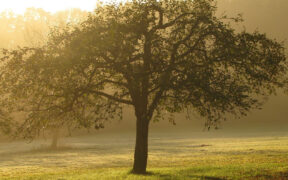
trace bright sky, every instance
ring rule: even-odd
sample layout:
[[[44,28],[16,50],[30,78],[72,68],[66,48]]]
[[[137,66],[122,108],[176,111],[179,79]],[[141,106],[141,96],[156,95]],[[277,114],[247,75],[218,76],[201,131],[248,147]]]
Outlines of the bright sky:
[[[74,8],[79,8],[83,10],[92,11],[95,7],[97,0],[0,0],[0,12],[1,12],[5,10],[10,10],[18,14],[23,14],[25,11],[25,9],[30,7],[41,8],[45,10],[53,13],[57,11],[62,10]],[[108,1],[110,0],[105,0]]]

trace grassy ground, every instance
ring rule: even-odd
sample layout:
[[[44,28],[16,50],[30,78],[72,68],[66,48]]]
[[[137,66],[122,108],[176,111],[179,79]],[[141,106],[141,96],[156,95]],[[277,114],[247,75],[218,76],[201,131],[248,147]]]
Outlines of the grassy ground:
[[[6,143],[0,143],[0,179],[56,179],[60,180],[69,179],[118,179],[147,179],[151,180],[166,179],[180,180],[187,179],[206,179],[210,180],[225,179],[288,179],[288,137],[229,138],[220,138],[198,139],[183,136],[171,137],[165,136],[161,137],[155,135],[150,138],[149,156],[148,169],[149,173],[144,176],[129,174],[133,161],[133,156],[134,140],[133,136],[120,137],[116,135],[107,137],[95,136],[76,138],[71,138],[61,139],[66,142],[60,149],[52,151],[47,149],[45,142],[40,141],[28,144],[22,142]]]

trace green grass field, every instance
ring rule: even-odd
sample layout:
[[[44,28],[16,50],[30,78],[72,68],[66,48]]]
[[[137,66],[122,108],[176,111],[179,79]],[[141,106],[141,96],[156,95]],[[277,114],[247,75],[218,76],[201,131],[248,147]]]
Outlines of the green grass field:
[[[134,139],[132,135],[127,137],[111,136],[107,137],[101,136],[95,136],[61,139],[66,142],[62,147],[57,150],[52,151],[45,148],[48,142],[38,141],[31,144],[27,144],[23,142],[5,143],[0,143],[0,179],[56,179],[54,180],[75,179],[79,180],[86,179],[132,179],[147,179],[151,180],[166,179],[180,180],[187,179],[206,179],[210,180],[225,179],[288,179],[288,137],[275,137],[239,138],[218,138],[196,139],[183,136],[181,137],[162,137],[152,136],[150,140],[148,170],[149,172],[146,176],[140,175],[135,175],[128,173],[131,169],[133,161],[133,157]]]

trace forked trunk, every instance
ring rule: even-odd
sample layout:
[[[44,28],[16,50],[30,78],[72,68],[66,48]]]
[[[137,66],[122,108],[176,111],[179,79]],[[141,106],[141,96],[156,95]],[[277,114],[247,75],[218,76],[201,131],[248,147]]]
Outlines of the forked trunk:
[[[146,172],[147,163],[148,153],[148,133],[149,119],[144,117],[145,118],[137,116],[137,120],[136,137],[136,143],[134,157],[133,173],[140,174],[145,174]]]

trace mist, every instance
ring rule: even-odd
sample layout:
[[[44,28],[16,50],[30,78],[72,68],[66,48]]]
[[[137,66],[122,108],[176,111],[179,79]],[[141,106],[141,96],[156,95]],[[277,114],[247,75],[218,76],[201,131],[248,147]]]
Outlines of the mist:
[[[288,0],[218,0],[216,18],[209,0],[197,1],[186,1],[182,4],[175,1],[166,1],[159,5],[159,1],[147,0],[147,4],[136,0],[130,4],[96,5],[100,9],[95,19],[87,10],[71,9],[56,12],[57,7],[50,12],[34,7],[29,8],[22,15],[11,11],[0,12],[0,48],[9,49],[1,52],[1,87],[0,112],[0,179],[158,179],[288,179],[287,161],[288,155],[288,94],[281,85],[282,75],[286,66],[288,53]],[[268,97],[261,97],[264,103],[261,109],[253,109],[253,99],[250,95],[270,94],[274,87],[281,88]],[[231,30],[217,18],[225,14],[229,17],[238,17],[239,13],[244,21],[231,23]],[[239,118],[229,115],[225,120],[217,118],[226,113],[245,114],[248,108],[248,114]],[[191,109],[171,115],[168,111],[175,112],[191,105],[198,114]],[[163,112],[159,118],[152,118],[160,108]],[[265,33],[267,37],[254,36],[256,32]],[[283,54],[283,48],[280,41],[285,48],[286,59]],[[247,34],[238,34],[233,31],[241,33],[244,29]],[[165,27],[165,20],[172,24]],[[178,17],[176,9],[183,14]],[[132,8],[139,10],[147,10],[139,13]],[[144,23],[143,29],[137,27]],[[196,15],[195,21],[192,16]]]

